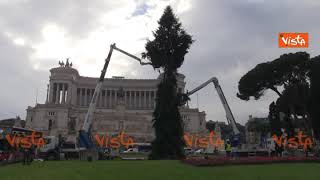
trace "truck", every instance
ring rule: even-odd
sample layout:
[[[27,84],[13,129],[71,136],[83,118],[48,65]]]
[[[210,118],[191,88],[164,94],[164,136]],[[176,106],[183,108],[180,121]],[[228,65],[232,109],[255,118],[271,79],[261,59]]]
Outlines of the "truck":
[[[39,157],[46,160],[54,160],[67,159],[65,160],[72,159],[78,159],[79,157],[79,153],[81,149],[82,148],[78,147],[77,143],[65,141],[63,137],[59,136],[58,137],[54,136],[46,136],[44,137],[45,143],[45,145],[39,149]]]

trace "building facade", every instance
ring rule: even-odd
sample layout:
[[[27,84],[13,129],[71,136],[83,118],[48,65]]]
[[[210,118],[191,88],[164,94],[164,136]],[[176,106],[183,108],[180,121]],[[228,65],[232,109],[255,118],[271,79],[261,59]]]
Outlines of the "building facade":
[[[100,134],[116,134],[123,131],[137,142],[151,142],[154,137],[154,131],[152,127],[152,114],[155,107],[155,100],[157,88],[161,78],[161,74],[157,79],[128,79],[121,77],[106,78],[103,84],[101,93],[99,95],[93,121],[92,132]],[[65,65],[60,64],[60,67],[50,69],[50,81],[48,86],[46,102],[43,104],[38,104],[34,107],[27,107],[26,126],[42,132],[48,135],[61,135],[67,138],[68,141],[76,141],[77,133],[82,126],[91,99],[93,95],[98,78],[80,76],[77,70],[68,63]],[[185,106],[180,108],[185,131],[191,133],[198,133],[205,132],[205,112],[201,112],[197,109],[192,109]],[[178,79],[178,91],[183,92],[185,87],[184,75],[179,74]]]
[[[262,118],[254,117],[251,115],[250,114],[249,119],[245,125],[246,143],[248,144],[252,144],[261,145],[266,143],[266,138],[270,137],[269,122],[268,118]]]

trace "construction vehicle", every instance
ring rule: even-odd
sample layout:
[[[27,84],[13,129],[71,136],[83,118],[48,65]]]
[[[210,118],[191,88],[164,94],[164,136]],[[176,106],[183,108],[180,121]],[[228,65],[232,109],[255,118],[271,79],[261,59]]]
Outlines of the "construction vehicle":
[[[224,94],[220,85],[219,84],[218,80],[216,77],[212,77],[212,78],[200,85],[194,89],[185,93],[180,94],[179,97],[179,101],[180,105],[185,105],[190,98],[188,97],[190,96],[208,85],[211,83],[213,83],[221,101],[223,105],[224,109],[226,113],[226,117],[228,122],[231,126],[233,131],[232,144],[234,147],[238,145],[240,136],[240,132],[238,128],[237,127],[234,117],[229,105],[228,104]]]
[[[39,149],[39,157],[46,160],[59,160],[62,158],[69,160],[67,159],[75,159],[79,158],[80,147],[78,147],[77,143],[65,141],[65,140],[60,134],[58,137],[54,136],[46,136],[44,137],[45,143],[45,145]]]
[[[79,132],[79,144],[82,149],[83,147],[83,149],[80,153],[80,159],[86,159],[88,160],[97,159],[97,152],[95,149],[95,145],[92,140],[91,132],[93,117],[94,112],[96,108],[96,105],[99,94],[100,94],[104,79],[107,69],[114,49],[115,50],[116,50],[138,61],[139,61],[140,65],[153,65],[149,62],[144,62],[139,58],[125,51],[118,48],[117,48],[115,44],[111,44],[110,49],[103,68],[101,72],[100,78],[99,78],[92,98],[89,107],[88,111],[87,111],[83,125],[80,131]]]

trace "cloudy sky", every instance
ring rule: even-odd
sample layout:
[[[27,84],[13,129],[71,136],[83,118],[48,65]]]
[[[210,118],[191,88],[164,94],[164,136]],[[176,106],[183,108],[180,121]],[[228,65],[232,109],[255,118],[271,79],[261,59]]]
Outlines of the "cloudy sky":
[[[236,97],[238,81],[242,75],[259,63],[275,59],[284,53],[299,51],[296,49],[278,49],[277,38],[278,32],[309,32],[310,44],[309,49],[299,49],[308,52],[313,56],[320,54],[320,35],[319,12],[320,0],[170,0],[34,0],[0,0],[0,79],[1,83],[0,94],[0,119],[13,117],[20,115],[24,120],[27,106],[35,106],[37,95],[39,103],[44,103],[46,94],[46,88],[49,78],[49,69],[58,66],[58,61],[69,57],[82,76],[98,77],[111,43],[116,42],[118,47],[137,55],[144,51],[144,46],[148,38],[152,40],[152,31],[157,28],[157,22],[167,5],[171,5],[187,31],[192,35],[195,41],[186,57],[180,72],[186,74],[187,89],[191,89],[213,76],[218,78],[237,121],[244,124],[250,114],[261,117],[267,116],[269,103],[277,98],[273,92],[267,92],[261,100],[242,101]],[[119,53],[114,53],[106,77],[117,76],[124,76],[128,78],[154,78],[159,75],[150,67],[141,67],[133,60]],[[208,120],[214,120],[225,121],[225,114],[213,84],[192,96],[191,107],[198,107],[202,111],[206,111]]]

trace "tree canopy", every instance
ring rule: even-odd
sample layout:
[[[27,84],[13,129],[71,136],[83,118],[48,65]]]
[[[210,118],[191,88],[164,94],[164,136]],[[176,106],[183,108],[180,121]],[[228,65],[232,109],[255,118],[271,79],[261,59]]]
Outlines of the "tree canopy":
[[[236,95],[243,100],[248,100],[253,96],[256,100],[263,96],[265,91],[269,89],[272,90],[278,94],[277,100],[271,103],[269,107],[269,117],[272,133],[279,132],[280,128],[284,128],[291,134],[297,126],[310,132],[311,128],[320,135],[319,129],[320,125],[319,121],[320,115],[318,112],[320,106],[319,99],[320,101],[319,95],[320,89],[318,84],[320,84],[320,76],[318,72],[320,71],[320,55],[311,59],[309,54],[305,52],[296,52],[282,55],[275,60],[259,64],[247,73],[240,79],[238,87],[239,91]],[[280,92],[278,88],[284,89]]]
[[[170,69],[175,70],[181,66],[184,61],[184,57],[188,52],[189,48],[193,41],[191,36],[183,29],[181,24],[178,19],[174,14],[171,7],[169,5],[164,11],[163,15],[158,22],[159,27],[153,34],[155,39],[151,41],[149,39],[145,47],[147,52],[142,54],[142,57],[150,60],[154,68]]]
[[[237,94],[238,97],[243,100],[248,100],[252,97],[258,99],[263,95],[265,91],[269,89],[274,91],[280,96],[282,95],[278,88],[278,87],[283,86],[288,86],[293,83],[299,81],[305,81],[307,76],[307,63],[310,59],[309,53],[303,52],[298,52],[296,53],[285,54],[274,60],[269,62],[261,63],[247,73],[240,79],[238,87],[239,91]]]
[[[314,131],[314,135],[318,138],[320,138],[320,56],[317,56],[313,58],[312,59],[310,67],[311,71],[310,72],[310,80],[311,84],[310,89],[310,95],[309,99],[310,101],[309,108],[310,116],[312,124]]]

